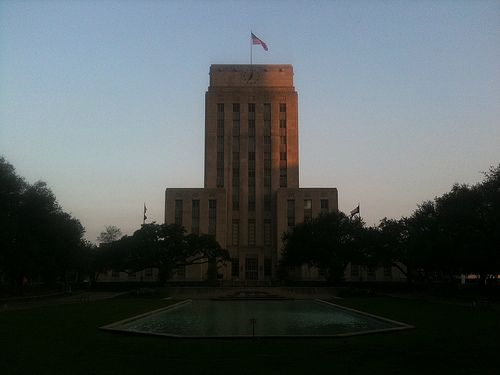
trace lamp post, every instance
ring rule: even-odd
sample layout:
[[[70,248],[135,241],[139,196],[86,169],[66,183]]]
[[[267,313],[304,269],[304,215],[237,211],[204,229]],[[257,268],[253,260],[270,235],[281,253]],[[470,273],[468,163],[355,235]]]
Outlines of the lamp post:
[[[253,318],[250,319],[250,324],[252,324],[253,328],[253,332],[252,336],[254,339],[255,335],[255,324],[257,323],[257,319],[253,317]]]

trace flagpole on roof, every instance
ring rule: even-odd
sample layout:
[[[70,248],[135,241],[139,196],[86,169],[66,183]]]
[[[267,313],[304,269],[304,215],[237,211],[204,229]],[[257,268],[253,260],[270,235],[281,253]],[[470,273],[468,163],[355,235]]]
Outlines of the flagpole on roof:
[[[251,64],[249,65],[252,65],[253,61],[252,62],[253,58],[253,45],[252,30],[251,31],[251,36],[250,40],[251,40],[250,46],[251,52]]]

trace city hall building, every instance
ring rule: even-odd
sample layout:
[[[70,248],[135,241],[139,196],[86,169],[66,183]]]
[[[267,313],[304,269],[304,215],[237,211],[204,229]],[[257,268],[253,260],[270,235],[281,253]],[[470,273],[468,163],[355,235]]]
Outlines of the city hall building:
[[[228,250],[234,261],[219,270],[219,277],[226,283],[268,284],[277,279],[276,267],[279,260],[283,233],[296,224],[321,213],[338,209],[337,188],[299,188],[298,96],[293,85],[293,67],[289,65],[211,65],[210,70],[210,84],[206,93],[205,108],[205,141],[204,188],[166,188],[165,223],[175,223],[183,225],[188,233],[213,235],[222,247]],[[172,280],[199,281],[206,280],[207,264],[189,266],[178,270]],[[321,280],[321,269],[303,267],[298,277],[304,280]]]

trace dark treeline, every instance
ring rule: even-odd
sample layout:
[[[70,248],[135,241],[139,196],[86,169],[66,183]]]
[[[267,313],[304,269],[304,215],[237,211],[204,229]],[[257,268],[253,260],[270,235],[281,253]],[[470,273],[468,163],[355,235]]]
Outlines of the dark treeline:
[[[485,172],[483,181],[475,185],[454,185],[450,192],[418,206],[411,216],[398,219],[383,219],[378,226],[368,228],[359,217],[350,217],[341,212],[332,212],[295,225],[291,230],[283,235],[282,257],[279,266],[279,277],[284,280],[290,277],[290,269],[304,265],[322,267],[326,272],[329,281],[337,284],[343,280],[346,266],[351,262],[373,268],[387,266],[399,267],[410,284],[415,280],[440,280],[462,274],[477,275],[481,283],[500,274],[500,165]],[[27,282],[38,281],[48,285],[86,280],[95,285],[100,274],[111,269],[132,273],[151,268],[159,269],[159,282],[166,282],[176,268],[193,264],[208,263],[207,280],[214,280],[221,265],[230,260],[229,254],[209,235],[188,235],[182,226],[151,223],[142,226],[131,236],[121,237],[121,230],[109,225],[97,240],[102,243],[99,247],[83,238],[85,231],[79,220],[64,212],[45,182],[27,183],[4,158],[0,158],[0,280],[17,287]]]
[[[338,282],[343,279],[346,266],[351,262],[368,267],[394,266],[399,268],[406,276],[410,285],[416,276],[420,280],[441,280],[462,274],[477,275],[482,286],[488,278],[496,280],[500,272],[500,165],[484,173],[484,181],[472,186],[455,184],[450,191],[431,201],[427,201],[418,206],[410,217],[403,217],[398,220],[384,218],[377,227],[366,227],[360,218],[351,218],[340,212],[329,213],[299,224],[283,236],[283,256],[280,264],[283,277],[287,277],[290,268],[305,265],[321,267],[325,269],[331,282]]]
[[[63,211],[55,196],[45,182],[39,181],[31,185],[15,173],[15,168],[0,156],[0,279],[14,286],[21,286],[28,282],[40,282],[46,285],[51,285],[69,282],[89,281],[94,284],[102,272],[112,269],[130,273],[150,268],[158,268],[160,283],[168,280],[173,270],[181,266],[193,264],[208,263],[208,280],[217,276],[217,269],[221,264],[230,259],[228,252],[220,247],[213,237],[206,235],[187,235],[183,227],[175,225],[160,225],[155,223],[144,225],[131,236],[121,237],[121,230],[108,225],[98,238],[101,243],[99,247],[83,238],[85,230],[80,221]]]
[[[84,232],[84,228],[78,220],[62,210],[54,195],[44,182],[40,181],[31,185],[16,174],[13,166],[6,162],[4,158],[0,158],[0,276],[6,277],[12,285],[21,286],[25,280],[41,280],[46,283],[64,282],[68,276],[68,271],[76,269],[76,261]]]

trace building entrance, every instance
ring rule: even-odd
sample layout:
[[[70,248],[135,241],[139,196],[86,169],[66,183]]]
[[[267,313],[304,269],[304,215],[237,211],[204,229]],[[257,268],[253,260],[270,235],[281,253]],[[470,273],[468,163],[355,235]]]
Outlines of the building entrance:
[[[258,258],[246,258],[245,261],[245,280],[258,280]]]

